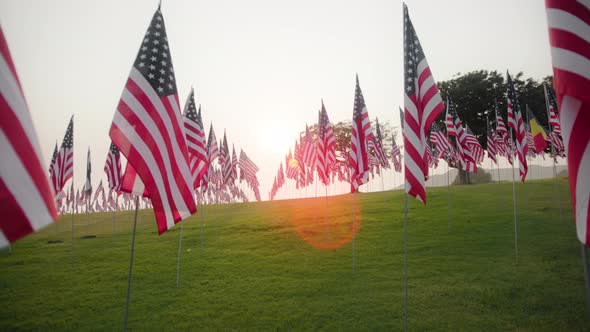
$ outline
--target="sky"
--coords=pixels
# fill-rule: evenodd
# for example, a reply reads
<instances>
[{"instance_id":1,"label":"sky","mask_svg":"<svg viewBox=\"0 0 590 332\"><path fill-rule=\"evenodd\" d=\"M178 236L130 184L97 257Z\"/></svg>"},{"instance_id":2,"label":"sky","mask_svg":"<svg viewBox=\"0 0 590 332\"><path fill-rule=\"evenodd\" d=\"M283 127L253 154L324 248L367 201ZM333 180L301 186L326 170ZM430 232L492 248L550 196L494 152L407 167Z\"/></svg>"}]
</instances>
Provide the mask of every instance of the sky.
<instances>
[{"instance_id":1,"label":"sky","mask_svg":"<svg viewBox=\"0 0 590 332\"><path fill-rule=\"evenodd\" d=\"M402 1L380 0L354 1L343 0L287 1L266 0L232 1L163 0L162 9L167 31L181 104L193 85L197 104L201 104L206 129L212 122L219 140L227 130L228 141L243 149L260 168L261 193L264 199L279 165L305 125L315 123L322 98L332 123L352 119L355 79L357 73L370 116L399 127L398 106L402 105L403 58ZM12 54L39 138L43 155L48 166L57 140L61 144L70 117L74 114L75 187L81 187L85 182L87 148L91 150L94 187L102 179L107 182L103 170L110 141L108 134L114 113L144 34L158 4L156 0L47 1L27 0L2 0L0 4L0 22ZM519 72L538 80L552 73L544 0L517 0L478 1L466 0L429 1L407 0L406 4L435 79L441 81L451 79L454 75L480 69Z\"/></svg>"}]
</instances>

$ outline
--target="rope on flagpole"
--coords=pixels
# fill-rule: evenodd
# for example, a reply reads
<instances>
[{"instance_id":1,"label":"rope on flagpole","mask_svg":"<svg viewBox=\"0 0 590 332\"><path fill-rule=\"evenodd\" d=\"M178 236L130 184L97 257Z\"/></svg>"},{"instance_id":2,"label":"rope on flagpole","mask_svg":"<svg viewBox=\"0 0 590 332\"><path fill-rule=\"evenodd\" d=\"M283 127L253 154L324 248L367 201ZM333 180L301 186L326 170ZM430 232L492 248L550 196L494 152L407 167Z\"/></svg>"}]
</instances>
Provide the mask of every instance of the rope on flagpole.
<instances>
[{"instance_id":1,"label":"rope on flagpole","mask_svg":"<svg viewBox=\"0 0 590 332\"><path fill-rule=\"evenodd\" d=\"M128 284L126 296L126 302L124 322L124 331L127 331L128 317L130 297L131 284L132 280L132 272L134 253L134 248L136 233L137 220L138 212L138 207L139 203L138 201L139 197L135 195L135 206L136 204L134 219L132 238L131 248L130 261L128 275Z\"/></svg>"}]
</instances>

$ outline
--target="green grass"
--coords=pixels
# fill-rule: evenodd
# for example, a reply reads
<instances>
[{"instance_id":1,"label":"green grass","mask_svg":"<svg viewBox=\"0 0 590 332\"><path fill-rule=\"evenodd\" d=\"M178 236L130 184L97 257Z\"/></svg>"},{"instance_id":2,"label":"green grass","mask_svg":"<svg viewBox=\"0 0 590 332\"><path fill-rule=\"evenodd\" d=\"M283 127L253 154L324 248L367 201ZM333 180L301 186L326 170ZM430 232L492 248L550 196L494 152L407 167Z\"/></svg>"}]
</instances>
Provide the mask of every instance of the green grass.
<instances>
[{"instance_id":1,"label":"green grass","mask_svg":"<svg viewBox=\"0 0 590 332\"><path fill-rule=\"evenodd\" d=\"M201 214L184 221L184 231L180 289L176 287L176 261L180 226L158 237L152 211L140 211L136 244L128 327L138 330L403 330L403 193L391 192L329 197L329 215L326 219L325 198L204 207L203 248L201 252ZM409 298L409 326L411 330L521 330L572 331L588 329L582 267L566 180L560 180L560 190L563 201L563 221L559 217L553 181L540 181L517 185L519 262L515 264L512 198L512 185L508 183L451 187L451 233L447 224L447 188L429 188L427 207L410 199L408 236ZM123 324L133 212L117 213L115 236L111 213L75 216L74 267L72 261L70 216L64 216L57 224L17 242L10 255L6 250L0 253L0 330L120 330ZM341 243L351 231L353 213L358 216L360 227L356 240L356 270L352 270L352 242ZM60 240L64 243L49 244L47 240ZM87 234L97 238L82 239Z\"/></svg>"}]
</instances>

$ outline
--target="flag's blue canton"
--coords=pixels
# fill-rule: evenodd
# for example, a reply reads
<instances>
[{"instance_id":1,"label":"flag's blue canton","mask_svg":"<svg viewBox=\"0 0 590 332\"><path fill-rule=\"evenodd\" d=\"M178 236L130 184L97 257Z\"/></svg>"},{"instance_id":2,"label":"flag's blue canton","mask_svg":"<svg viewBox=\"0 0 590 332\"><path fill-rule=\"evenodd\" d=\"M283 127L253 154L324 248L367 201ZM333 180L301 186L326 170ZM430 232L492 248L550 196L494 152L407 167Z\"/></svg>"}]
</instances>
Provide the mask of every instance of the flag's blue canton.
<instances>
[{"instance_id":1,"label":"flag's blue canton","mask_svg":"<svg viewBox=\"0 0 590 332\"><path fill-rule=\"evenodd\" d=\"M508 98L512 104L513 111L516 112L520 112L520 106L518 100L518 95L516 91L512 80L509 74L507 74L507 79L508 83L507 92Z\"/></svg>"},{"instance_id":2,"label":"flag's blue canton","mask_svg":"<svg viewBox=\"0 0 590 332\"><path fill-rule=\"evenodd\" d=\"M193 121L196 123L199 123L199 118L194 100L194 92L191 90L190 94L188 98L188 103L185 111L185 115L184 116Z\"/></svg>"},{"instance_id":3,"label":"flag's blue canton","mask_svg":"<svg viewBox=\"0 0 590 332\"><path fill-rule=\"evenodd\" d=\"M71 120L68 126L64 140L62 143L61 147L64 148L64 147L70 149L73 147L73 121Z\"/></svg>"},{"instance_id":4,"label":"flag's blue canton","mask_svg":"<svg viewBox=\"0 0 590 332\"><path fill-rule=\"evenodd\" d=\"M161 11L158 9L155 13L143 40L142 44L135 62L134 66L148 81L160 97L171 95L176 95L177 90L168 42Z\"/></svg>"},{"instance_id":5,"label":"flag's blue canton","mask_svg":"<svg viewBox=\"0 0 590 332\"><path fill-rule=\"evenodd\" d=\"M120 153L119 149L117 147L113 142L111 142L110 149L110 151L113 155L118 156Z\"/></svg>"},{"instance_id":6,"label":"flag's blue canton","mask_svg":"<svg viewBox=\"0 0 590 332\"><path fill-rule=\"evenodd\" d=\"M363 110L366 106L362 92L359 84L358 77L357 75L356 82L355 94L354 109L354 117L355 119L360 118L362 118L362 114Z\"/></svg>"},{"instance_id":7,"label":"flag's blue canton","mask_svg":"<svg viewBox=\"0 0 590 332\"><path fill-rule=\"evenodd\" d=\"M405 27L404 36L404 51L406 60L404 64L406 89L406 95L410 96L415 94L417 86L417 69L418 65L425 56L408 14L407 8L404 4L404 18L405 22L404 27Z\"/></svg>"}]
</instances>

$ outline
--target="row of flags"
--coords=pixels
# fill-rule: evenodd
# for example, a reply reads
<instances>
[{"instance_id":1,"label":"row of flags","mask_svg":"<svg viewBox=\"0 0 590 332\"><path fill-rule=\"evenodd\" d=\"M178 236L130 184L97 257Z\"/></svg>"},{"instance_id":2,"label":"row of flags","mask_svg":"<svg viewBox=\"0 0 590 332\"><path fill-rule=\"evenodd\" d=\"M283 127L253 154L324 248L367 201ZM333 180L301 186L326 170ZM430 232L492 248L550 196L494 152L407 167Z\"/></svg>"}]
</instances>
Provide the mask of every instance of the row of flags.
<instances>
[{"instance_id":1,"label":"row of flags","mask_svg":"<svg viewBox=\"0 0 590 332\"><path fill-rule=\"evenodd\" d=\"M359 186L367 182L375 171L379 174L380 168L390 168L389 160L385 152L382 134L378 119L376 119L376 132L373 133L371 124L357 74L356 81L350 146L348 150L343 146L341 151L337 150L336 138L323 101L318 116L318 122L313 126L318 128L314 137L306 124L305 135L295 142L294 155L290 150L285 158L285 170L281 162L268 196L270 200L274 199L279 189L286 183L286 179L294 179L297 188L303 188L313 183L316 175L321 183L326 186L337 181L350 182L352 192L357 191ZM401 153L393 137L391 158L396 172L401 172Z\"/></svg>"},{"instance_id":2,"label":"row of flags","mask_svg":"<svg viewBox=\"0 0 590 332\"><path fill-rule=\"evenodd\" d=\"M149 200L153 206L160 234L196 211L194 189L212 186L227 188L226 192L240 194L231 184L236 180L238 167L242 170L240 177L254 190L259 187L255 174L258 169L242 151L238 161L234 148L230 154L226 134L218 146L212 126L206 142L200 115L191 90L182 117L178 97L174 70L162 13L158 7L152 18L126 83L109 132L112 142L105 168L110 189L140 195ZM513 155L518 157L520 178L524 181L528 170L526 158L532 149L539 154L550 141L554 155L567 155L570 185L579 239L586 244L590 244L589 216L590 184L584 175L590 168L590 134L586 128L590 122L590 75L587 70L590 59L590 8L581 2L546 0L546 4L556 93L545 86L550 132L545 131L531 112L525 122L511 76L507 73L508 129L496 108L496 129L487 124L487 151L492 160L503 154L513 163ZM64 199L65 184L73 175L73 116L59 150L55 146L48 179L43 170L38 142L16 72L4 36L0 31L2 117L0 142L3 152L0 187L1 197L0 211L5 217L1 222L0 245L5 245L52 222L57 216L56 199ZM404 108L402 114L402 129L405 152L404 169L407 193L426 203L425 183L429 169L441 157L458 162L466 170L475 172L483 157L483 150L474 134L462 123L450 99L446 102L446 138L436 127L431 130L433 122L445 109L444 104L405 4L403 8L404 50ZM323 184L329 184L330 175L348 179L352 192L368 180L372 165L384 167L389 164L382 150L383 143L379 131L373 132L357 75L354 104L350 151L338 160L333 141L333 132L323 104L318 118L319 138L312 139L307 130L305 138L296 142L294 155L289 154L275 181L277 188L288 178L297 178L298 183L309 184L315 170ZM396 171L401 171L401 154L393 138L391 158ZM92 168L88 162L87 182L82 191L89 198L92 191L89 179ZM121 172L120 152L129 160L125 172ZM73 184L66 199L73 200ZM220 166L217 171L213 161L217 158ZM558 104L561 111L561 122L557 114ZM451 141L452 136L455 140L456 152Z\"/></svg>"}]
</instances>

